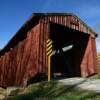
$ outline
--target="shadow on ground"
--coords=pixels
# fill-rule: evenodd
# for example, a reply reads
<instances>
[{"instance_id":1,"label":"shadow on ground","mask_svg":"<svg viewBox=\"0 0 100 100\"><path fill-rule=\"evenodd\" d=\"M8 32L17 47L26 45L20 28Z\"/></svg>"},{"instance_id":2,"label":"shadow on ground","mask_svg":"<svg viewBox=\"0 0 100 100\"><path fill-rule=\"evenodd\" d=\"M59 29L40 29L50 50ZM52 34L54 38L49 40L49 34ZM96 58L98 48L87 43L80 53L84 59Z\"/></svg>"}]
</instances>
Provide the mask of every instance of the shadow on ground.
<instances>
[{"instance_id":1,"label":"shadow on ground","mask_svg":"<svg viewBox=\"0 0 100 100\"><path fill-rule=\"evenodd\" d=\"M99 100L100 96L100 94L99 93L95 93L88 91L84 91L77 88L75 87L78 85L83 83L84 82L86 81L83 81L77 84L69 86L60 84L56 81L53 81L49 82L42 82L38 84L35 84L28 86L26 90L28 91L28 93L15 96L16 97L10 97L5 100Z\"/></svg>"}]
</instances>

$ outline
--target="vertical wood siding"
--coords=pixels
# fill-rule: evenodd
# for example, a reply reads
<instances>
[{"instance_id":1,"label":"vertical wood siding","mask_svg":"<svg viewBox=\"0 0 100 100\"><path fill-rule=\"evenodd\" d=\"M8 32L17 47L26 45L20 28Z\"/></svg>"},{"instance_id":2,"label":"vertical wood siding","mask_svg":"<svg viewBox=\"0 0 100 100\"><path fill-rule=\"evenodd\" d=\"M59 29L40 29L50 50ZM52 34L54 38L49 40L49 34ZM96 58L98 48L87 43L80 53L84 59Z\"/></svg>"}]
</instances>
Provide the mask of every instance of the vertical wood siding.
<instances>
[{"instance_id":1,"label":"vertical wood siding","mask_svg":"<svg viewBox=\"0 0 100 100\"><path fill-rule=\"evenodd\" d=\"M84 77L86 77L93 74L97 73L97 58L95 57L97 57L96 53L96 49L94 48L96 48L94 44L95 44L95 40L91 37L89 37L88 43L85 51L83 59L81 65L81 75Z\"/></svg>"},{"instance_id":2,"label":"vertical wood siding","mask_svg":"<svg viewBox=\"0 0 100 100\"><path fill-rule=\"evenodd\" d=\"M39 25L35 26L32 30L28 32L27 37L27 38L20 42L19 43L15 48L11 48L9 52L5 53L5 55L0 58L0 85L4 87L9 86L16 85L20 85L24 83L22 82L26 79L29 79L34 76L38 73L38 64L39 54L38 56L39 48Z\"/></svg>"}]
</instances>

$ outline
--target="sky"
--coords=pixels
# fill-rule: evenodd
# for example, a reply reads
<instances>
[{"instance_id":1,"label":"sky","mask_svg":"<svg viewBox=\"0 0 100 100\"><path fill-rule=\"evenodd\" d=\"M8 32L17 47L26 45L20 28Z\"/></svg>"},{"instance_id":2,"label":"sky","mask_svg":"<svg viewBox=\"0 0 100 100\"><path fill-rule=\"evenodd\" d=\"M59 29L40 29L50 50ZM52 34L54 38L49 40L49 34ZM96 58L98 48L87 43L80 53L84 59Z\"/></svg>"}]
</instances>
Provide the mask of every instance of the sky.
<instances>
[{"instance_id":1,"label":"sky","mask_svg":"<svg viewBox=\"0 0 100 100\"><path fill-rule=\"evenodd\" d=\"M49 12L56 13L54 12L65 13L73 13L83 20L86 24L96 31L99 34L100 30L99 28L100 26L100 0L0 0L0 48L3 48L7 43L16 33L21 27L28 19L32 14L33 13L44 12L44 13ZM96 41L97 43L97 51L100 51L100 45L99 47L100 42L99 35L98 37Z\"/></svg>"}]
</instances>

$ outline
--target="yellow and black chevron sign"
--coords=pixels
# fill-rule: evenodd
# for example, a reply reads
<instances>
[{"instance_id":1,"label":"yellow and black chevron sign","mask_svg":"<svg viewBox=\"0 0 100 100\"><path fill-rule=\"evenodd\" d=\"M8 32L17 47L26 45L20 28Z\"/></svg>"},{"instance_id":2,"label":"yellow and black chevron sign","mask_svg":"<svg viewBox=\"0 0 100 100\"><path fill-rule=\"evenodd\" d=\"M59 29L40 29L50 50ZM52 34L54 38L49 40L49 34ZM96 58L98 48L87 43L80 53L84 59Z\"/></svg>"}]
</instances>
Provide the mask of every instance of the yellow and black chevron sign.
<instances>
[{"instance_id":1,"label":"yellow and black chevron sign","mask_svg":"<svg viewBox=\"0 0 100 100\"><path fill-rule=\"evenodd\" d=\"M46 48L47 56L53 55L52 54L52 40L50 39L48 39L46 44Z\"/></svg>"},{"instance_id":2,"label":"yellow and black chevron sign","mask_svg":"<svg viewBox=\"0 0 100 100\"><path fill-rule=\"evenodd\" d=\"M52 50L52 45L53 41L50 39L49 38L46 42L46 52L48 60L48 81L50 81L51 75L51 67L50 69L51 65L51 59L53 48Z\"/></svg>"}]
</instances>

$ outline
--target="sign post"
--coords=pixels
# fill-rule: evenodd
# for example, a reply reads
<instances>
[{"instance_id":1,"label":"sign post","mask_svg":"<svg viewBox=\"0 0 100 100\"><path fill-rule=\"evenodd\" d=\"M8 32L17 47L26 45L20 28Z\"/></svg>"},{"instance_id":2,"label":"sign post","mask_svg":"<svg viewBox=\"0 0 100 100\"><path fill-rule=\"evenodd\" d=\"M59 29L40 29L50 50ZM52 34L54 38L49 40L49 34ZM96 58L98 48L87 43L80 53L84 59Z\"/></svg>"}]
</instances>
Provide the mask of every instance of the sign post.
<instances>
[{"instance_id":1,"label":"sign post","mask_svg":"<svg viewBox=\"0 0 100 100\"><path fill-rule=\"evenodd\" d=\"M48 81L50 81L51 77L51 62L52 50L53 52L52 47L52 43L53 43L51 39L48 39L46 42L46 50L48 62Z\"/></svg>"}]
</instances>

